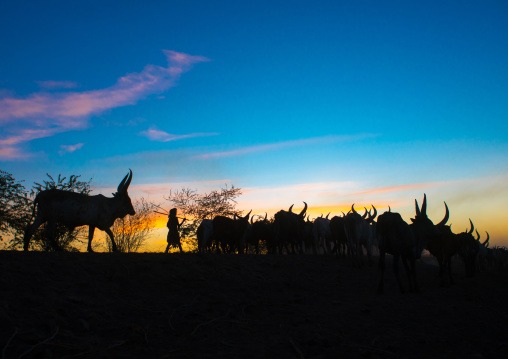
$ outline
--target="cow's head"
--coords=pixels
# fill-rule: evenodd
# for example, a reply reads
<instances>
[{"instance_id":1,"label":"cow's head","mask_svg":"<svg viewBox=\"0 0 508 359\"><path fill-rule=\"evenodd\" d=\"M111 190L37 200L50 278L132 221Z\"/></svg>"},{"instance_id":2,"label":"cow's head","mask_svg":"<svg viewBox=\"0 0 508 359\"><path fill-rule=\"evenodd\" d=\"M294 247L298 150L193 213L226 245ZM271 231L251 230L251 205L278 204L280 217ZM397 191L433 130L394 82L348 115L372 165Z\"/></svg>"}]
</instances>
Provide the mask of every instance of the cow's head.
<instances>
[{"instance_id":1,"label":"cow's head","mask_svg":"<svg viewBox=\"0 0 508 359\"><path fill-rule=\"evenodd\" d=\"M427 205L426 200L426 196L424 193L424 197L421 210L420 210L417 200L415 198L415 209L416 213L415 218L411 218L412 223L411 226L416 240L415 247L416 252L415 253L417 258L419 258L424 248L426 247L428 242L434 240L439 240L441 236L441 232L438 229L428 217L426 211Z\"/></svg>"},{"instance_id":2,"label":"cow's head","mask_svg":"<svg viewBox=\"0 0 508 359\"><path fill-rule=\"evenodd\" d=\"M127 215L134 215L135 213L132 203L127 191L130 184L132 180L132 170L129 169L129 173L125 176L117 188L117 192L112 195L120 201L121 201L121 207L118 213L119 218L123 218Z\"/></svg>"},{"instance_id":3,"label":"cow's head","mask_svg":"<svg viewBox=\"0 0 508 359\"><path fill-rule=\"evenodd\" d=\"M375 207L374 206L373 204L372 207L374 212L371 216L370 210L368 213L367 223L371 224L372 223L373 223L377 215L377 211Z\"/></svg>"}]
</instances>

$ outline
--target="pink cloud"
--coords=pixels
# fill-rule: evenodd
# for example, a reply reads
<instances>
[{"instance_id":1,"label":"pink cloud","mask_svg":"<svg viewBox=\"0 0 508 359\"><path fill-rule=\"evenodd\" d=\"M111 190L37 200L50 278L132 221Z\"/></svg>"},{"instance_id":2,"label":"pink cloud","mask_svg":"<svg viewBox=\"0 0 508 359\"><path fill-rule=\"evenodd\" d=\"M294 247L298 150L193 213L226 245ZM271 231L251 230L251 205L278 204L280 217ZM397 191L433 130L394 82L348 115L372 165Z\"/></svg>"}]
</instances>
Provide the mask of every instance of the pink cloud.
<instances>
[{"instance_id":1,"label":"pink cloud","mask_svg":"<svg viewBox=\"0 0 508 359\"><path fill-rule=\"evenodd\" d=\"M0 125L12 133L15 140L20 138L20 133L25 133L25 130L19 130L20 126L29 126L39 128L50 128L53 133L76 129L87 128L89 117L117 107L132 105L151 94L160 93L176 85L181 74L189 70L196 63L209 61L209 59L199 56L193 56L168 50L164 50L168 63L167 67L148 65L139 73L132 73L119 78L113 86L103 89L79 92L52 93L44 92L34 93L25 98L21 98L6 94L0 101ZM55 85L59 82L47 81L43 84ZM4 137L2 141L14 141Z\"/></svg>"},{"instance_id":2,"label":"pink cloud","mask_svg":"<svg viewBox=\"0 0 508 359\"><path fill-rule=\"evenodd\" d=\"M171 134L153 127L145 131L140 132L139 134L148 138L153 141L162 142L166 142L196 137L200 137L217 135L217 133L194 133L182 135L177 135Z\"/></svg>"},{"instance_id":3,"label":"pink cloud","mask_svg":"<svg viewBox=\"0 0 508 359\"><path fill-rule=\"evenodd\" d=\"M19 129L15 135L8 136L4 138L0 138L0 148L7 146L11 146L30 141L35 139L49 137L53 135L58 132L56 129Z\"/></svg>"},{"instance_id":4,"label":"pink cloud","mask_svg":"<svg viewBox=\"0 0 508 359\"><path fill-rule=\"evenodd\" d=\"M22 152L19 148L10 146L6 146L4 147L0 147L0 158L3 160L7 161L24 160L32 156L30 155Z\"/></svg>"}]
</instances>

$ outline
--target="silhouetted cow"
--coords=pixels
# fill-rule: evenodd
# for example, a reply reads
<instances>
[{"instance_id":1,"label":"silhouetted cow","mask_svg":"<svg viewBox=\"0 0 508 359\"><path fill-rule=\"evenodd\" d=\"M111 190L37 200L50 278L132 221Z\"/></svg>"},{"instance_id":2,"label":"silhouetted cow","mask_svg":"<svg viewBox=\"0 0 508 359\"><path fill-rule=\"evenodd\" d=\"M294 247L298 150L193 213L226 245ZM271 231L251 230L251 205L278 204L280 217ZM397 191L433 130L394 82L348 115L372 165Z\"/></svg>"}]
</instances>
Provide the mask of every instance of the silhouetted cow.
<instances>
[{"instance_id":1,"label":"silhouetted cow","mask_svg":"<svg viewBox=\"0 0 508 359\"><path fill-rule=\"evenodd\" d=\"M476 272L476 262L477 256L479 252L479 244L477 240L475 240L472 234L474 230L474 226L470 218L470 230L457 234L458 248L458 254L464 262L465 267L465 271L466 277L473 277Z\"/></svg>"},{"instance_id":2,"label":"silhouetted cow","mask_svg":"<svg viewBox=\"0 0 508 359\"><path fill-rule=\"evenodd\" d=\"M352 211L347 214L344 220L344 226L349 248L353 261L353 265L363 266L363 245L366 246L369 264L371 264L372 256L370 243L371 235L371 229L369 224L366 219L368 213L365 208L365 214L362 216L355 211L353 203L352 207Z\"/></svg>"},{"instance_id":3,"label":"silhouetted cow","mask_svg":"<svg viewBox=\"0 0 508 359\"><path fill-rule=\"evenodd\" d=\"M480 242L480 236L477 230L475 231L477 236L476 240L478 241L479 247L479 251L477 257L477 262L476 260L478 270L483 270L487 269L488 266L491 261L492 253L491 249L488 249L490 236L489 235L487 231L487 238L484 242Z\"/></svg>"},{"instance_id":4,"label":"silhouetted cow","mask_svg":"<svg viewBox=\"0 0 508 359\"><path fill-rule=\"evenodd\" d=\"M93 252L91 245L95 228L105 231L111 239L113 252L117 250L112 231L110 229L116 219L136 214L127 191L132 179L132 172L130 169L129 172L120 183L112 198L101 195L88 196L84 194L56 189L45 190L40 192L36 197L34 201L33 217L37 209L37 214L33 223L27 227L24 236L24 249L26 252L29 248L29 243L31 238L40 225L47 222L47 237L57 251L59 248L54 238L55 227L57 223L64 224L70 231L79 226L88 225L89 227L88 246L87 247L88 252Z\"/></svg>"},{"instance_id":5,"label":"silhouetted cow","mask_svg":"<svg viewBox=\"0 0 508 359\"><path fill-rule=\"evenodd\" d=\"M398 269L398 264L399 258L401 258L409 279L409 291L419 291L416 279L415 260L420 258L423 250L429 241L440 237L441 233L428 217L426 213L427 202L425 193L422 205L422 210L420 211L417 200L415 200L415 206L416 214L410 226L405 222L398 213L386 212L380 216L379 215L376 229L377 233L379 250L380 251L379 266L381 270L381 280L378 287L378 293L383 293L383 284L385 265L385 253L393 254L393 265L400 291L404 293L404 288L400 280Z\"/></svg>"},{"instance_id":6,"label":"silhouetted cow","mask_svg":"<svg viewBox=\"0 0 508 359\"><path fill-rule=\"evenodd\" d=\"M436 225L441 234L441 237L432 237L428 242L426 248L429 252L431 254L437 259L439 267L440 285L444 287L447 283L452 284L454 283L451 270L451 263L452 257L458 252L458 244L457 237L451 230L450 226L446 225L449 218L449 210L445 201L444 203L446 212L443 220ZM445 272L446 270L448 281L445 277Z\"/></svg>"},{"instance_id":7,"label":"silhouetted cow","mask_svg":"<svg viewBox=\"0 0 508 359\"><path fill-rule=\"evenodd\" d=\"M198 243L198 251L201 252L205 251L212 247L213 224L211 219L203 219L198 227L196 232Z\"/></svg>"},{"instance_id":8,"label":"silhouetted cow","mask_svg":"<svg viewBox=\"0 0 508 359\"><path fill-rule=\"evenodd\" d=\"M279 253L281 255L283 246L289 254L290 250L289 247L291 247L291 253L296 253L297 249L301 252L302 250L302 242L304 234L304 219L307 208L307 203L304 202L305 205L303 210L298 214L293 213L292 210L293 204L288 211L281 210L274 215L274 223L275 239Z\"/></svg>"},{"instance_id":9,"label":"silhouetted cow","mask_svg":"<svg viewBox=\"0 0 508 359\"><path fill-rule=\"evenodd\" d=\"M347 238L344 225L345 217L334 216L330 221L330 229L333 242L335 246L335 252L337 256L346 255L347 242Z\"/></svg>"},{"instance_id":10,"label":"silhouetted cow","mask_svg":"<svg viewBox=\"0 0 508 359\"><path fill-rule=\"evenodd\" d=\"M319 217L314 220L313 229L314 247L313 245L314 255L317 249L323 248L323 253L325 254L332 251L335 247L333 243L332 234L330 227L330 221L328 218L329 214L325 218Z\"/></svg>"},{"instance_id":11,"label":"silhouetted cow","mask_svg":"<svg viewBox=\"0 0 508 359\"><path fill-rule=\"evenodd\" d=\"M250 245L254 246L256 254L260 254L260 242L264 242L268 246L273 236L273 227L271 222L267 219L267 215L266 213L264 219L253 222L253 217L251 217L251 222L244 234L245 238L246 251L248 251L248 246Z\"/></svg>"},{"instance_id":12,"label":"silhouetted cow","mask_svg":"<svg viewBox=\"0 0 508 359\"><path fill-rule=\"evenodd\" d=\"M240 217L235 214L233 219L225 216L217 216L212 220L213 232L213 237L217 245L217 248L221 248L223 253L234 253L237 249L239 254L243 254L245 246L244 239L244 234L249 224L249 218L251 211L244 217Z\"/></svg>"}]
</instances>

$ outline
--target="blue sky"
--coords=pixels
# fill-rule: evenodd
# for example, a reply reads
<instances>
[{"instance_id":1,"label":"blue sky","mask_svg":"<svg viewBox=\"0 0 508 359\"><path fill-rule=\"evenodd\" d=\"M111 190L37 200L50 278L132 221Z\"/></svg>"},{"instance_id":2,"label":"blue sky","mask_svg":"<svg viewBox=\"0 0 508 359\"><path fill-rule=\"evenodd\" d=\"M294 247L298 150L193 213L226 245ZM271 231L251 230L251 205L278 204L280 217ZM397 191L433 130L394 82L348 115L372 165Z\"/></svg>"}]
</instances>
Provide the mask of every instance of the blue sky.
<instances>
[{"instance_id":1,"label":"blue sky","mask_svg":"<svg viewBox=\"0 0 508 359\"><path fill-rule=\"evenodd\" d=\"M508 167L508 4L504 1L429 1L416 3L404 1L302 1L288 2L188 1L3 1L0 5L0 168L31 185L49 174L80 174L86 179L93 177L94 193L110 194L129 169L134 169L131 197L147 197L166 206L163 196L172 188L191 187L204 192L228 184L244 189L238 208L270 213L307 201L315 216L328 209L335 215L351 204L396 208L408 222L414 211L414 199L427 193L431 218L439 221L444 214L443 200L449 204L454 231L463 231L470 217L479 229L491 233L491 244L508 244L508 228L502 224L506 214Z\"/></svg>"}]
</instances>

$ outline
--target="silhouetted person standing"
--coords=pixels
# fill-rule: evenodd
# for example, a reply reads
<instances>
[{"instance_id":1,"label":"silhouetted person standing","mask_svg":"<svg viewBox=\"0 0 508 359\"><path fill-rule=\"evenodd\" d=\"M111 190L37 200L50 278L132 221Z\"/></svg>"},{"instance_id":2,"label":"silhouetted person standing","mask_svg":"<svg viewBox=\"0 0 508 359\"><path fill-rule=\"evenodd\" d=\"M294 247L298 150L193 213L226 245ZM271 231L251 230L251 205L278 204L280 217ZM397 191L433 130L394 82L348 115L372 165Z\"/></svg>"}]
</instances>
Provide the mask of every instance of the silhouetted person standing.
<instances>
[{"instance_id":1,"label":"silhouetted person standing","mask_svg":"<svg viewBox=\"0 0 508 359\"><path fill-rule=\"evenodd\" d=\"M169 213L168 219L167 226L169 230L167 237L167 241L168 243L166 248L165 253L168 253L170 247L174 247L178 246L180 252L183 252L182 247L180 241L180 235L179 233L181 225L186 221L185 217L180 223L177 214L177 208L172 208Z\"/></svg>"}]
</instances>

